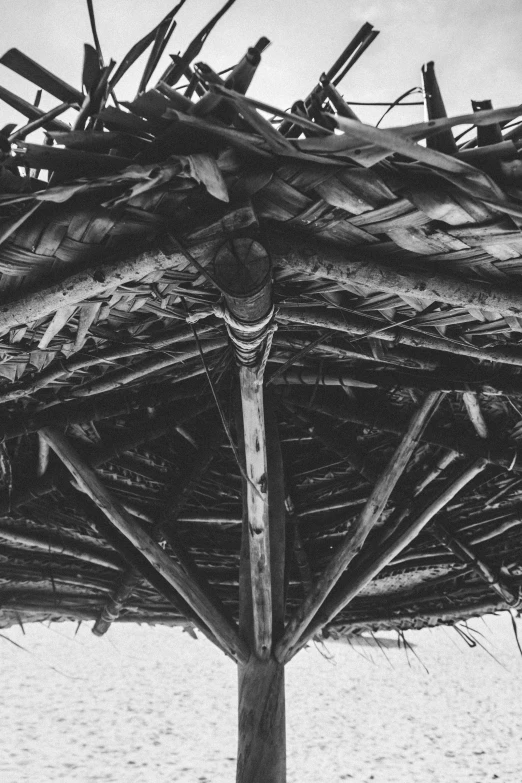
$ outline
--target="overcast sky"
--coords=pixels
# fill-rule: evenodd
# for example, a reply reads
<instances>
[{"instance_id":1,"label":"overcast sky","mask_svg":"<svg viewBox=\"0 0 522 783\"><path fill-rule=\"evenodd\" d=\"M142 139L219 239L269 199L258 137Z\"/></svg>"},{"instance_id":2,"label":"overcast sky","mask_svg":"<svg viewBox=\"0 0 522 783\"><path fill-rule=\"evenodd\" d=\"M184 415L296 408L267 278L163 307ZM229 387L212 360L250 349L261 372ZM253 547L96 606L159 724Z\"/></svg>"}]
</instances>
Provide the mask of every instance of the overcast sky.
<instances>
[{"instance_id":1,"label":"overcast sky","mask_svg":"<svg viewBox=\"0 0 522 783\"><path fill-rule=\"evenodd\" d=\"M522 0L302 0L238 0L214 30L199 58L218 70L235 63L262 34L272 41L249 93L285 108L296 99L305 96L366 20L382 31L339 87L348 100L393 100L404 91L421 83L420 67L426 61L433 60L449 114L468 112L471 99L491 98L496 108L522 102L522 73L521 48ZM3 0L0 52L15 46L75 86L80 87L83 42L92 42L85 0ZM119 59L173 7L174 0L94 0L99 33L105 58ZM225 0L188 0L178 16L178 24L167 51L182 51L202 26L221 6ZM0 65L0 82L32 102L36 88ZM423 120L422 106L392 112L388 124L402 124ZM145 58L141 59L128 80L117 89L119 99L132 97ZM1 103L0 124L18 119L8 107ZM358 110L362 119L372 123L379 117L377 110ZM169 61L166 54L157 72L158 75ZM56 104L55 98L41 104L46 108Z\"/></svg>"}]
</instances>

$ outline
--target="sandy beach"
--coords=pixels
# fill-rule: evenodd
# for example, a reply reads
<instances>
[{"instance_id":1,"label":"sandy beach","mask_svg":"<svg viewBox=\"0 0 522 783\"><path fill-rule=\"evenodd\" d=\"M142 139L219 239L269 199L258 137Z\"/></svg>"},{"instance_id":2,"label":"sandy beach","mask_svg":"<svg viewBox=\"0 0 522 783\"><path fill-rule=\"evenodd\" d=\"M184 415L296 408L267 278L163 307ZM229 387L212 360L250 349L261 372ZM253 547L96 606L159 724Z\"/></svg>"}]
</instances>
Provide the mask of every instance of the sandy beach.
<instances>
[{"instance_id":1,"label":"sandy beach","mask_svg":"<svg viewBox=\"0 0 522 783\"><path fill-rule=\"evenodd\" d=\"M196 641L179 629L115 626L105 638L95 639L87 626L68 624L38 625L4 630L0 639L0 663L2 675L0 779L5 783L91 783L229 783L235 779L236 725L236 673L233 664L203 639ZM522 658L517 650L509 615L471 623L484 647L470 648L453 628L411 632L406 637L415 648L353 646L333 641L320 650L312 646L287 667L288 783L335 783L346 780L361 783L480 783L495 780L517 783L520 779L522 724Z\"/></svg>"}]
</instances>

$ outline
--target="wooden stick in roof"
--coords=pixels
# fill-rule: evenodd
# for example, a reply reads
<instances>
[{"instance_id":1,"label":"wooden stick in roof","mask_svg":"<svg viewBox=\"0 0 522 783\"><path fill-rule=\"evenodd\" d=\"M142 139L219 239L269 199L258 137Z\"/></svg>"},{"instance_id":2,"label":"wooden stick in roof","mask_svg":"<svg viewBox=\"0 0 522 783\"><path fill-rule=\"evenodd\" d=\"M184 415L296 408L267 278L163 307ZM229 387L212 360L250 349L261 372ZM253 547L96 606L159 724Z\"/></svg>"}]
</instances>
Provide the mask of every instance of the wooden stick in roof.
<instances>
[{"instance_id":1,"label":"wooden stick in roof","mask_svg":"<svg viewBox=\"0 0 522 783\"><path fill-rule=\"evenodd\" d=\"M309 594L298 608L288 623L283 636L276 648L276 658L282 662L287 660L294 653L299 640L306 630L349 564L358 553L371 530L381 515L399 479L403 473L418 443L423 430L442 399L442 393L432 391L412 417L408 429L392 457L389 464L376 484L353 529L349 531L346 537L317 581Z\"/></svg>"},{"instance_id":2,"label":"wooden stick in roof","mask_svg":"<svg viewBox=\"0 0 522 783\"><path fill-rule=\"evenodd\" d=\"M228 621L215 606L213 602L202 590L184 571L124 510L119 502L112 497L94 472L83 459L66 437L55 428L48 427L41 430L43 436L71 473L80 486L96 504L109 520L151 564L183 597L215 635L228 653L237 660L247 661L249 655L248 648Z\"/></svg>"},{"instance_id":3,"label":"wooden stick in roof","mask_svg":"<svg viewBox=\"0 0 522 783\"><path fill-rule=\"evenodd\" d=\"M301 638L291 656L302 647L343 609L375 576L411 543L426 525L464 488L487 467L487 461L482 458L467 466L457 478L452 480L427 503L422 511L403 527L370 557L366 561L364 566L360 569L355 568L353 575L348 575L340 585L340 589L330 596Z\"/></svg>"}]
</instances>

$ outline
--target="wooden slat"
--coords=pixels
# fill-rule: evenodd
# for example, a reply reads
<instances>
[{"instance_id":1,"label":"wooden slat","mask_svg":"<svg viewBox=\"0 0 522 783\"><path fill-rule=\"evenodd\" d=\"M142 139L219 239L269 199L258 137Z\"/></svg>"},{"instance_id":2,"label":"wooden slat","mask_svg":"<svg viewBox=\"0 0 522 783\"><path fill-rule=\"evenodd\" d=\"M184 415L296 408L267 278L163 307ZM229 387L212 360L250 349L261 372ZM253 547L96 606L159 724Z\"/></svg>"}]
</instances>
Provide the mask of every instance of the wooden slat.
<instances>
[{"instance_id":1,"label":"wooden slat","mask_svg":"<svg viewBox=\"0 0 522 783\"><path fill-rule=\"evenodd\" d=\"M47 427L40 432L69 470L82 490L89 496L105 515L112 525L117 528L148 561L180 594L214 634L229 654L236 659L246 661L249 656L248 648L239 638L237 632L223 615L217 610L212 601L190 578L178 564L169 558L165 551L145 532L137 522L129 517L119 502L114 499L101 482L95 473L75 450L66 437L55 428Z\"/></svg>"},{"instance_id":2,"label":"wooden slat","mask_svg":"<svg viewBox=\"0 0 522 783\"><path fill-rule=\"evenodd\" d=\"M386 468L373 490L357 521L333 556L326 568L314 585L312 590L299 607L288 623L284 634L275 651L277 659L282 662L288 659L303 633L315 616L349 564L360 550L370 532L382 513L391 494L408 463L417 445L423 430L442 398L441 393L435 392L429 394L411 419L408 429Z\"/></svg>"}]
</instances>

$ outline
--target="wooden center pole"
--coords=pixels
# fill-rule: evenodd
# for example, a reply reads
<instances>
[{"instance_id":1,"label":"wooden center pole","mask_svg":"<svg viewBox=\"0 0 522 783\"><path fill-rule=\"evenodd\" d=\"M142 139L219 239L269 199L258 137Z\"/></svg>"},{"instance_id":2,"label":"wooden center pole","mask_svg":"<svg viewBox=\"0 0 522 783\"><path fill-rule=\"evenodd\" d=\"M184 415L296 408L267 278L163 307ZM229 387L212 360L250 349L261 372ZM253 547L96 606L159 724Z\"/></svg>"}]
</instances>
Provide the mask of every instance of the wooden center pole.
<instances>
[{"instance_id":1,"label":"wooden center pole","mask_svg":"<svg viewBox=\"0 0 522 783\"><path fill-rule=\"evenodd\" d=\"M270 266L269 258L262 245L251 239L240 238L227 243L215 257L214 274L223 293L226 306L225 318L239 368L240 401L236 408L236 424L239 446L243 462L243 527L240 562L239 595L239 637L252 651L248 662L238 662L238 742L237 783L286 783L286 756L284 666L273 656L273 642L281 636L284 626L285 547L285 498L282 461L276 421L271 400L265 396L263 385L263 370L268 349L269 323L273 314Z\"/></svg>"},{"instance_id":2,"label":"wooden center pole","mask_svg":"<svg viewBox=\"0 0 522 783\"><path fill-rule=\"evenodd\" d=\"M285 715L284 664L279 663L272 654L266 659L261 659L253 653L248 662L238 664L238 738L237 783L286 783L286 740ZM266 421L270 540L272 603L272 625L275 640L279 639L284 626L285 539L285 517L283 467L276 423L270 398L265 409ZM251 582L251 572L246 482L243 478L243 530L241 550L239 591L240 599L239 631L242 639L254 649L254 621ZM243 442L243 420L239 404L236 416L239 442Z\"/></svg>"}]
</instances>

